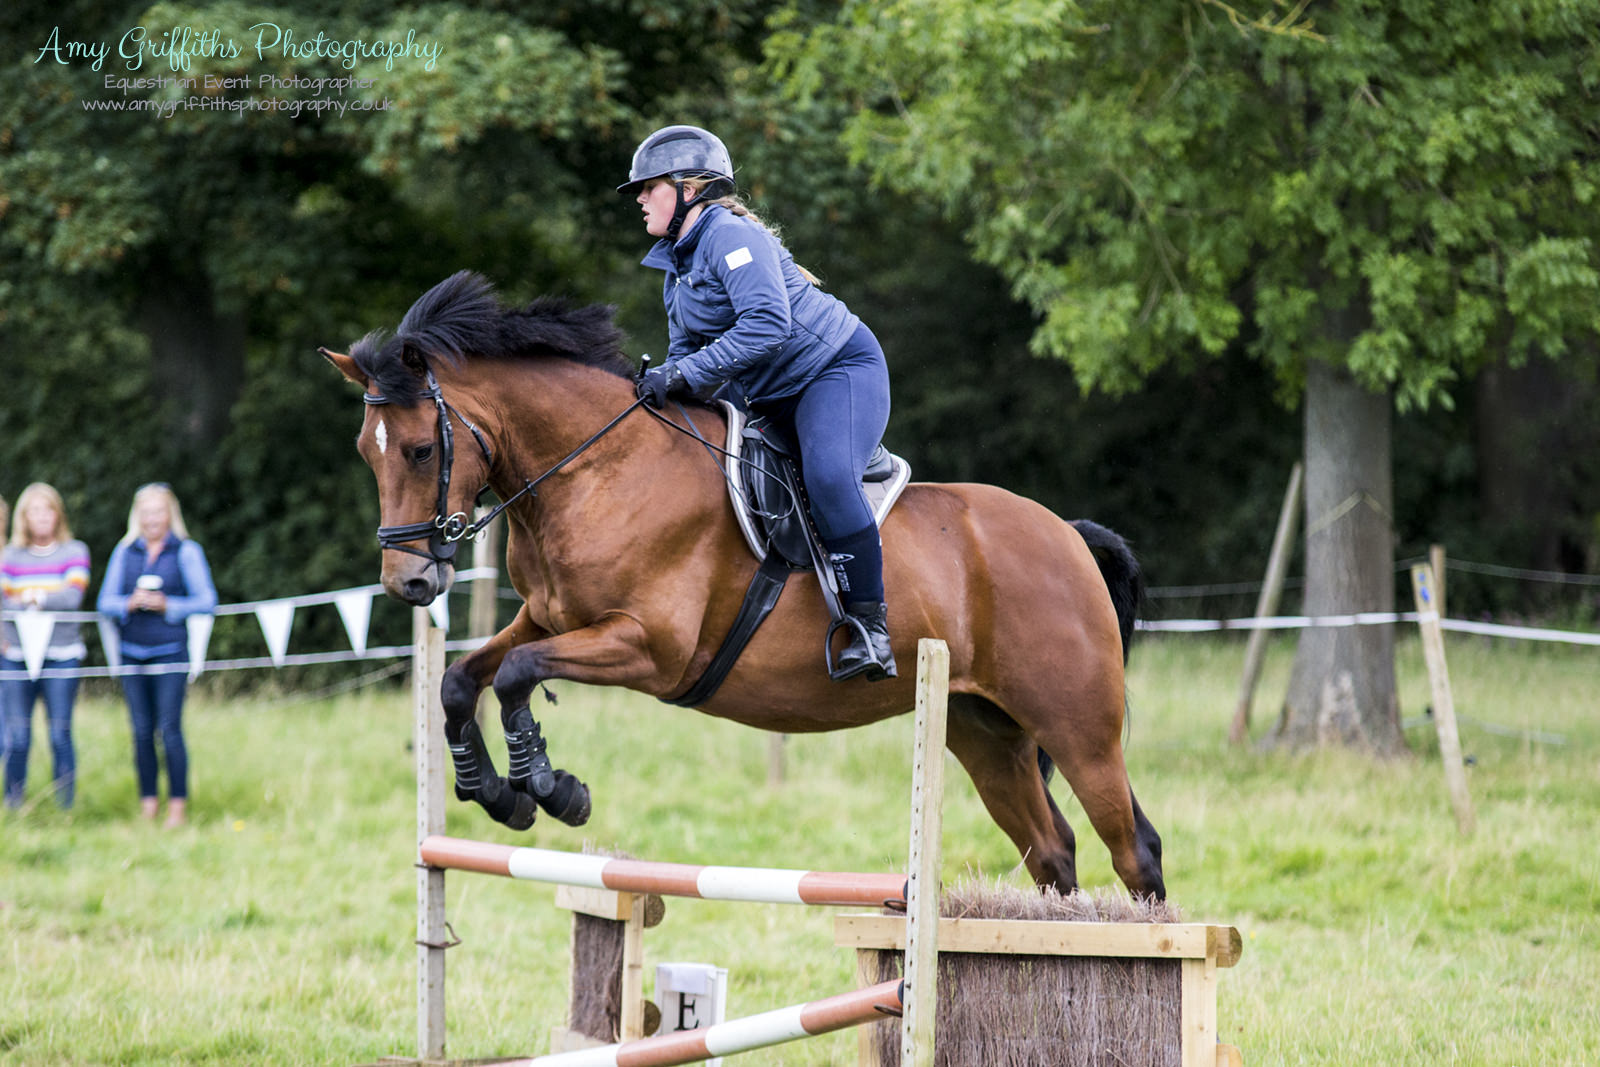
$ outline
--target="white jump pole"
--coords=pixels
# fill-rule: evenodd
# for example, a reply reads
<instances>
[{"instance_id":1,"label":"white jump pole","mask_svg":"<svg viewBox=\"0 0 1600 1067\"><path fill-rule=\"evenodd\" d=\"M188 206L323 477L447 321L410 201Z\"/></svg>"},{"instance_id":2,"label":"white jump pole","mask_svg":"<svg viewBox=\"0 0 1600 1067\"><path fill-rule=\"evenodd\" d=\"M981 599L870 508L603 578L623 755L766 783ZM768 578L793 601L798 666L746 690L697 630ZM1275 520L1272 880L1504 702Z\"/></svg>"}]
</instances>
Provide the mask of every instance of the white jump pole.
<instances>
[{"instance_id":1,"label":"white jump pole","mask_svg":"<svg viewBox=\"0 0 1600 1067\"><path fill-rule=\"evenodd\" d=\"M866 874L698 865L631 860L529 847L519 847L434 835L422 841L419 851L423 862L431 866L586 888L723 901L881 907L906 900L907 879L899 874Z\"/></svg>"},{"instance_id":2,"label":"white jump pole","mask_svg":"<svg viewBox=\"0 0 1600 1067\"><path fill-rule=\"evenodd\" d=\"M902 1010L903 981L893 980L860 990L697 1029L604 1046L508 1062L501 1067L668 1067L763 1048L872 1022Z\"/></svg>"}]
</instances>

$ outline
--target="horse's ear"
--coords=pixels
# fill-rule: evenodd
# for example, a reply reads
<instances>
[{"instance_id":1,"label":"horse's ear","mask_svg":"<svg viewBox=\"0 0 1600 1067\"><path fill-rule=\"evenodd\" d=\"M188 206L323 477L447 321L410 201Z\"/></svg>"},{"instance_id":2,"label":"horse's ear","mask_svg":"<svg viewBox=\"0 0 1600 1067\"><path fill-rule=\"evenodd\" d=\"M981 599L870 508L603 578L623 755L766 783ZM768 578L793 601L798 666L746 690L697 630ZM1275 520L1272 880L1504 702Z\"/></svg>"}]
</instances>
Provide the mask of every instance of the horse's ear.
<instances>
[{"instance_id":1,"label":"horse's ear","mask_svg":"<svg viewBox=\"0 0 1600 1067\"><path fill-rule=\"evenodd\" d=\"M368 376L361 371L353 358L345 354L335 352L319 347L318 351L349 380L359 385L365 390L370 382Z\"/></svg>"},{"instance_id":2,"label":"horse's ear","mask_svg":"<svg viewBox=\"0 0 1600 1067\"><path fill-rule=\"evenodd\" d=\"M426 355L422 349L411 343L407 342L402 345L399 361L419 378L424 378L429 369Z\"/></svg>"}]
</instances>

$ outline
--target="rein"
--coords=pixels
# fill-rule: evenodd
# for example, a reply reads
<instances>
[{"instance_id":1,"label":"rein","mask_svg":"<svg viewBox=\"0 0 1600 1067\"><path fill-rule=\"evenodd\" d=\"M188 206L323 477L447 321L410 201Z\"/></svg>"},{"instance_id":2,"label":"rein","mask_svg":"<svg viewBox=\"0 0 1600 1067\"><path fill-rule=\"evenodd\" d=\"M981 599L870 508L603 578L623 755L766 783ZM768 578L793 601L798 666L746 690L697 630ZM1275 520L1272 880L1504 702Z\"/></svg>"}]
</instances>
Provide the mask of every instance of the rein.
<instances>
[{"instance_id":1,"label":"rein","mask_svg":"<svg viewBox=\"0 0 1600 1067\"><path fill-rule=\"evenodd\" d=\"M377 528L377 538L381 549L400 551L427 559L441 568L452 563L460 541L477 535L507 508L525 496L537 496L536 487L584 453L644 402L638 398L587 440L536 478L524 481L523 487L475 521L469 522L464 511L450 512L448 496L454 459L453 434L450 417L454 415L472 434L490 470L494 464L493 453L481 431L444 398L432 370L425 370L426 390L421 393L421 398L433 400L436 409L441 456L434 518L413 523ZM363 393L363 401L371 407L393 402L381 393ZM428 538L428 551L411 548L408 542ZM486 481L474 496L474 507L489 487Z\"/></svg>"}]
</instances>

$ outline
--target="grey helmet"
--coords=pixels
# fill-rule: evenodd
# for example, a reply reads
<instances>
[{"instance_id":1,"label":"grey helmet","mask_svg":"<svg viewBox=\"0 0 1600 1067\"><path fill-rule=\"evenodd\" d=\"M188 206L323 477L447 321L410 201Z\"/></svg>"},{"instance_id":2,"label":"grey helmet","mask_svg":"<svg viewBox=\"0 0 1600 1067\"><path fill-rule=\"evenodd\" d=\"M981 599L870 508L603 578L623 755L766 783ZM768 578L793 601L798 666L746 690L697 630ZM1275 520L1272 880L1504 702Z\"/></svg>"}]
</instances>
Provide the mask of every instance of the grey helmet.
<instances>
[{"instance_id":1,"label":"grey helmet","mask_svg":"<svg viewBox=\"0 0 1600 1067\"><path fill-rule=\"evenodd\" d=\"M655 178L670 177L677 181L689 178L710 178L725 181L731 189L734 183L733 167L729 153L721 140L705 129L689 125L672 125L657 130L644 139L633 155L628 180L617 188L620 194L635 195L644 183Z\"/></svg>"}]
</instances>

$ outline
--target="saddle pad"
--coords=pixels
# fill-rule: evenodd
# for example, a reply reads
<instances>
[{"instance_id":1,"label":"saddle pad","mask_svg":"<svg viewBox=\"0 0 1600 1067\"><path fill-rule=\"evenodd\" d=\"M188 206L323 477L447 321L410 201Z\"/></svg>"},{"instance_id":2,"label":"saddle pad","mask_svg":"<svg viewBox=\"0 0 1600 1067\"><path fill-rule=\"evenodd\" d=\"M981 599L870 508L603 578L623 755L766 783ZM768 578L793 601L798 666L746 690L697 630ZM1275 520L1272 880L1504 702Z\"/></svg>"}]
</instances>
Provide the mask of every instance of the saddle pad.
<instances>
[{"instance_id":1,"label":"saddle pad","mask_svg":"<svg viewBox=\"0 0 1600 1067\"><path fill-rule=\"evenodd\" d=\"M743 448L746 419L744 413L727 401L718 400L728 423L726 454L723 460L734 513L751 551L758 560L765 560L771 549L769 538L764 532L763 525L750 511L747 502L750 498L743 466L738 460ZM891 465L888 475L880 476L881 463L874 462L873 477L863 482L863 489L876 523L880 526L912 476L909 463L901 457L885 452Z\"/></svg>"}]
</instances>

